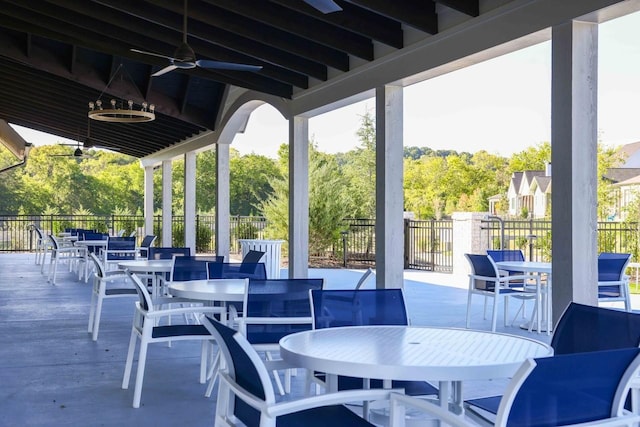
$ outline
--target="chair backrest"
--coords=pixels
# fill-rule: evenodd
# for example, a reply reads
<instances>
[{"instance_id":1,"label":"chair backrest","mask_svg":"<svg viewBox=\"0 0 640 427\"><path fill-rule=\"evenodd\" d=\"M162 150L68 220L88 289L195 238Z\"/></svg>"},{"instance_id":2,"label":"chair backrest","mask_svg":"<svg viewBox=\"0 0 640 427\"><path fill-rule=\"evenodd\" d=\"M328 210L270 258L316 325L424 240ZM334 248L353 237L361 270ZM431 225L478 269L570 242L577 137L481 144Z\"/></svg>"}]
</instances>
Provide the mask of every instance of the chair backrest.
<instances>
[{"instance_id":1,"label":"chair backrest","mask_svg":"<svg viewBox=\"0 0 640 427\"><path fill-rule=\"evenodd\" d=\"M496 262L507 261L524 261L524 253L520 250L486 250L487 254Z\"/></svg>"},{"instance_id":2,"label":"chair backrest","mask_svg":"<svg viewBox=\"0 0 640 427\"><path fill-rule=\"evenodd\" d=\"M149 312L153 312L154 310L153 300L146 287L137 275L133 274L126 268L125 272L133 282L139 297L139 303L141 308L145 311Z\"/></svg>"},{"instance_id":3,"label":"chair backrest","mask_svg":"<svg viewBox=\"0 0 640 427\"><path fill-rule=\"evenodd\" d=\"M48 235L50 241L51 241L52 248L54 251L53 253L52 251L52 256L55 256L55 249L56 251L59 247L59 244L57 238L51 234Z\"/></svg>"},{"instance_id":4,"label":"chair backrest","mask_svg":"<svg viewBox=\"0 0 640 427\"><path fill-rule=\"evenodd\" d=\"M123 237L125 233L125 230L124 229L120 229L117 233L117 237Z\"/></svg>"},{"instance_id":5,"label":"chair backrest","mask_svg":"<svg viewBox=\"0 0 640 427\"><path fill-rule=\"evenodd\" d=\"M258 251L254 250L249 250L242 260L242 263L258 263L262 258L265 254L265 252Z\"/></svg>"},{"instance_id":6,"label":"chair backrest","mask_svg":"<svg viewBox=\"0 0 640 427\"><path fill-rule=\"evenodd\" d=\"M632 347L638 347L640 343L640 314L600 307L590 306L571 302L560 318L552 336L551 345L554 349L554 355L563 354L609 350Z\"/></svg>"},{"instance_id":7,"label":"chair backrest","mask_svg":"<svg viewBox=\"0 0 640 427\"><path fill-rule=\"evenodd\" d=\"M188 247L149 247L148 250L148 259L151 260L167 259L171 259L175 256L191 256L191 249Z\"/></svg>"},{"instance_id":8,"label":"chair backrest","mask_svg":"<svg viewBox=\"0 0 640 427\"><path fill-rule=\"evenodd\" d=\"M141 243L140 242L140 247L145 248L149 248L153 244L157 237L158 236L152 235L146 235L143 239Z\"/></svg>"},{"instance_id":9,"label":"chair backrest","mask_svg":"<svg viewBox=\"0 0 640 427\"><path fill-rule=\"evenodd\" d=\"M173 256L172 261L172 267L169 278L170 281L206 280L208 277L207 261L199 259L193 256Z\"/></svg>"},{"instance_id":10,"label":"chair backrest","mask_svg":"<svg viewBox=\"0 0 640 427\"><path fill-rule=\"evenodd\" d=\"M639 348L628 348L626 349L597 352L568 354L526 361L515 375L501 401L496 420L495 426L554 426L571 425L607 419L621 414L629 383L640 365Z\"/></svg>"},{"instance_id":11,"label":"chair backrest","mask_svg":"<svg viewBox=\"0 0 640 427\"><path fill-rule=\"evenodd\" d=\"M266 322L247 322L245 331L248 341L253 344L275 344L283 337L292 333L311 329L312 325L311 308L309 291L322 289L324 285L324 279L309 278L301 279L284 279L250 280L248 291L245 298L245 318L259 319L263 318ZM277 324L266 324L270 318L302 318L303 323Z\"/></svg>"},{"instance_id":12,"label":"chair backrest","mask_svg":"<svg viewBox=\"0 0 640 427\"><path fill-rule=\"evenodd\" d=\"M377 325L408 325L408 318L402 289L368 289L366 290L314 290L310 291L313 323L313 328L318 329L333 327L348 326Z\"/></svg>"},{"instance_id":13,"label":"chair backrest","mask_svg":"<svg viewBox=\"0 0 640 427\"><path fill-rule=\"evenodd\" d=\"M95 275L99 278L104 278L105 276L105 272L104 267L99 259L95 254L96 253L90 253L89 256L93 262L95 267Z\"/></svg>"},{"instance_id":14,"label":"chair backrest","mask_svg":"<svg viewBox=\"0 0 640 427\"><path fill-rule=\"evenodd\" d=\"M109 237L107 243L106 260L128 260L135 259L135 253L131 252L135 250L135 237ZM122 251L124 252L117 252Z\"/></svg>"},{"instance_id":15,"label":"chair backrest","mask_svg":"<svg viewBox=\"0 0 640 427\"><path fill-rule=\"evenodd\" d=\"M631 254L627 253L601 253L598 258L598 282L617 281L621 281L625 273L628 264L631 258Z\"/></svg>"},{"instance_id":16,"label":"chair backrest","mask_svg":"<svg viewBox=\"0 0 640 427\"><path fill-rule=\"evenodd\" d=\"M363 288L363 287L371 278L375 278L375 272L370 268L368 268L363 274L359 280L358 281L355 288L357 290ZM375 281L374 283L374 288L375 286Z\"/></svg>"},{"instance_id":17,"label":"chair backrest","mask_svg":"<svg viewBox=\"0 0 640 427\"><path fill-rule=\"evenodd\" d=\"M42 230L34 224L30 224L29 227L29 229L34 230L37 235L38 239L43 239L44 237Z\"/></svg>"},{"instance_id":18,"label":"chair backrest","mask_svg":"<svg viewBox=\"0 0 640 427\"><path fill-rule=\"evenodd\" d=\"M265 263L237 263L213 262L208 265L209 279L217 279L248 278L252 280L265 280L267 279Z\"/></svg>"},{"instance_id":19,"label":"chair backrest","mask_svg":"<svg viewBox=\"0 0 640 427\"><path fill-rule=\"evenodd\" d=\"M107 240L109 236L101 233L87 232L83 232L83 233L79 235L79 239L82 240Z\"/></svg>"},{"instance_id":20,"label":"chair backrest","mask_svg":"<svg viewBox=\"0 0 640 427\"><path fill-rule=\"evenodd\" d=\"M471 267L471 274L474 276L478 276L492 278L500 278L495 264L491 258L487 255L479 254L465 254L465 256L469 262ZM473 278L474 282L474 288L491 291L495 289L495 283L494 281L478 279Z\"/></svg>"},{"instance_id":21,"label":"chair backrest","mask_svg":"<svg viewBox=\"0 0 640 427\"><path fill-rule=\"evenodd\" d=\"M262 401L269 405L275 403L275 394L266 368L260 357L247 340L238 332L207 316L202 316L202 323L214 337L221 350L227 365L225 376L228 380L234 383L257 400ZM247 404L237 396L234 403L234 415L245 424L251 426L260 425L260 412Z\"/></svg>"}]
</instances>

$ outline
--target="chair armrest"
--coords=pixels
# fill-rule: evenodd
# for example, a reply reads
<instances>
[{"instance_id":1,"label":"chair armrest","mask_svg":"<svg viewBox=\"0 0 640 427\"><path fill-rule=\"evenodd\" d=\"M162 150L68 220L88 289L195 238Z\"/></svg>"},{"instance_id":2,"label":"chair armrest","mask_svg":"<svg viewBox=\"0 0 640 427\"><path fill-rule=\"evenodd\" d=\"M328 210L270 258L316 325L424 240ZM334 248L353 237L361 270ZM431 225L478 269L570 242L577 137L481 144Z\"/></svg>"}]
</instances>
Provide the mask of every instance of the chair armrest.
<instances>
[{"instance_id":1,"label":"chair armrest","mask_svg":"<svg viewBox=\"0 0 640 427\"><path fill-rule=\"evenodd\" d=\"M155 310L151 312L146 312L146 317L155 319L163 317L176 315L187 314L200 314L204 313L217 314L223 313L224 307L200 306L195 307L187 307L175 308L159 310Z\"/></svg>"},{"instance_id":2,"label":"chair armrest","mask_svg":"<svg viewBox=\"0 0 640 427\"><path fill-rule=\"evenodd\" d=\"M427 400L399 394L394 392L390 397L390 427L404 426L405 422L405 417L406 407L409 407L420 410L439 419L448 425L459 427L475 426L476 424L471 423L460 416L453 413L442 407Z\"/></svg>"},{"instance_id":3,"label":"chair armrest","mask_svg":"<svg viewBox=\"0 0 640 427\"><path fill-rule=\"evenodd\" d=\"M313 321L311 317L240 317L236 320L241 324L260 325L278 325L301 324L312 324Z\"/></svg>"},{"instance_id":4,"label":"chair armrest","mask_svg":"<svg viewBox=\"0 0 640 427\"><path fill-rule=\"evenodd\" d=\"M292 401L282 402L270 407L266 408L266 412L271 416L275 417L316 407L340 404L345 404L350 402L359 401L388 400L392 394L402 395L403 389L361 389L355 390L343 391L312 396Z\"/></svg>"}]
</instances>

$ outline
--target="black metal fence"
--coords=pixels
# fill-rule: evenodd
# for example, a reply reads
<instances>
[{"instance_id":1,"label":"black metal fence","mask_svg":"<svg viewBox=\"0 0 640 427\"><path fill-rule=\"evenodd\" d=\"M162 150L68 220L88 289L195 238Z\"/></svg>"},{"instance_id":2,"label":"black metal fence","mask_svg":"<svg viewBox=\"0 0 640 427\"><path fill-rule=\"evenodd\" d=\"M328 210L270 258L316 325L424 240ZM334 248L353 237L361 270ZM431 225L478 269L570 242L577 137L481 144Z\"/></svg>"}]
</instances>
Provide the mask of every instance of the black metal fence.
<instances>
[{"instance_id":1,"label":"black metal fence","mask_svg":"<svg viewBox=\"0 0 640 427\"><path fill-rule=\"evenodd\" d=\"M481 234L486 241L487 247L491 249L519 249L523 251L526 259L537 261L547 261L551 259L552 250L551 243L551 220L499 220L495 219L482 221ZM634 259L638 260L639 250L638 238L640 231L638 222L598 222L597 236L598 252L614 252L631 253Z\"/></svg>"},{"instance_id":2,"label":"black metal fence","mask_svg":"<svg viewBox=\"0 0 640 427\"><path fill-rule=\"evenodd\" d=\"M33 251L35 247L35 235L29 228L29 224L35 224L46 234L56 234L63 231L67 228L77 228L90 229L115 235L121 232L125 235L130 235L134 233L142 241L144 230L144 217L133 215L0 215L0 251L8 252ZM266 219L262 217L247 217L235 216L230 218L230 228L231 234L230 249L232 253L240 253L240 246L237 239L264 239L264 231L266 224ZM210 215L196 215L196 249L198 253L215 253L215 217ZM184 216L172 216L172 242L165 246L184 246ZM162 237L162 216L156 215L153 221L154 234L158 237L156 241L156 246L163 246Z\"/></svg>"}]
</instances>

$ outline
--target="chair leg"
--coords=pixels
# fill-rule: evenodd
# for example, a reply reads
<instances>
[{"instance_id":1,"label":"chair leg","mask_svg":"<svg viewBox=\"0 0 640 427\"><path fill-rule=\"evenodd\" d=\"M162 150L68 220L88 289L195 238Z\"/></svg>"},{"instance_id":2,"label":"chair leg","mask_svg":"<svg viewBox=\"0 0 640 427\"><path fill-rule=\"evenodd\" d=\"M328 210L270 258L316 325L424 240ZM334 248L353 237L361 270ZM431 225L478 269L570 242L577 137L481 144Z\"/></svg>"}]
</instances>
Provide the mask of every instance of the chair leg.
<instances>
[{"instance_id":1,"label":"chair leg","mask_svg":"<svg viewBox=\"0 0 640 427\"><path fill-rule=\"evenodd\" d=\"M92 333L92 332L94 328L94 321L96 309L96 306L98 298L97 294L94 289L93 291L92 289L92 294L89 317L88 326L88 333Z\"/></svg>"},{"instance_id":2,"label":"chair leg","mask_svg":"<svg viewBox=\"0 0 640 427\"><path fill-rule=\"evenodd\" d=\"M470 325L470 313L471 305L472 295L471 291L469 291L468 296L467 306L466 319L466 328L468 329Z\"/></svg>"},{"instance_id":3,"label":"chair leg","mask_svg":"<svg viewBox=\"0 0 640 427\"><path fill-rule=\"evenodd\" d=\"M492 313L492 327L491 331L495 333L497 321L497 310L498 296L494 294L493 299L494 299Z\"/></svg>"},{"instance_id":4,"label":"chair leg","mask_svg":"<svg viewBox=\"0 0 640 427\"><path fill-rule=\"evenodd\" d=\"M148 343L142 337L141 341L137 367L136 378L134 389L133 408L139 408L141 399L141 394L144 377L144 372L146 364L146 358Z\"/></svg>"},{"instance_id":5,"label":"chair leg","mask_svg":"<svg viewBox=\"0 0 640 427\"><path fill-rule=\"evenodd\" d=\"M137 334L136 330L132 328L132 331L130 339L128 352L126 361L125 368L122 385L122 389L128 389L133 362L134 355L136 346Z\"/></svg>"},{"instance_id":6,"label":"chair leg","mask_svg":"<svg viewBox=\"0 0 640 427\"><path fill-rule=\"evenodd\" d=\"M200 384L205 384L207 377L207 363L208 359L209 347L208 348L209 342L203 339L201 347L201 353L200 376Z\"/></svg>"},{"instance_id":7,"label":"chair leg","mask_svg":"<svg viewBox=\"0 0 640 427\"><path fill-rule=\"evenodd\" d=\"M101 317L101 313L104 297L104 289L101 288L98 295L96 304L94 321L92 339L93 341L97 341L100 323Z\"/></svg>"}]
</instances>

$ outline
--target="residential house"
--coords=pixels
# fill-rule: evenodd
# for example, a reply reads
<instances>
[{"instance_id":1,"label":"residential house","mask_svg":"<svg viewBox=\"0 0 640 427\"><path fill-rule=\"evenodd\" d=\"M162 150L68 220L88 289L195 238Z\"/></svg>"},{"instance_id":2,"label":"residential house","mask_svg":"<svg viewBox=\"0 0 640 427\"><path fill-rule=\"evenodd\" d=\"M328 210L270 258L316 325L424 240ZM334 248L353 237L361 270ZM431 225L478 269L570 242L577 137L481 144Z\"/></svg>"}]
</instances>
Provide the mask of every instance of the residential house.
<instances>
[{"instance_id":1,"label":"residential house","mask_svg":"<svg viewBox=\"0 0 640 427\"><path fill-rule=\"evenodd\" d=\"M546 171L532 171L514 172L507 193L507 197L509 201L508 215L520 218L525 213L532 218L540 218L549 217L551 210L551 165L547 164ZM620 147L622 158L621 164L616 167L608 169L604 177L612 184L616 193L616 202L608 218L612 221L624 220L626 216L625 208L640 195L640 141ZM491 205L491 200L500 196L494 196L489 200Z\"/></svg>"}]
</instances>

